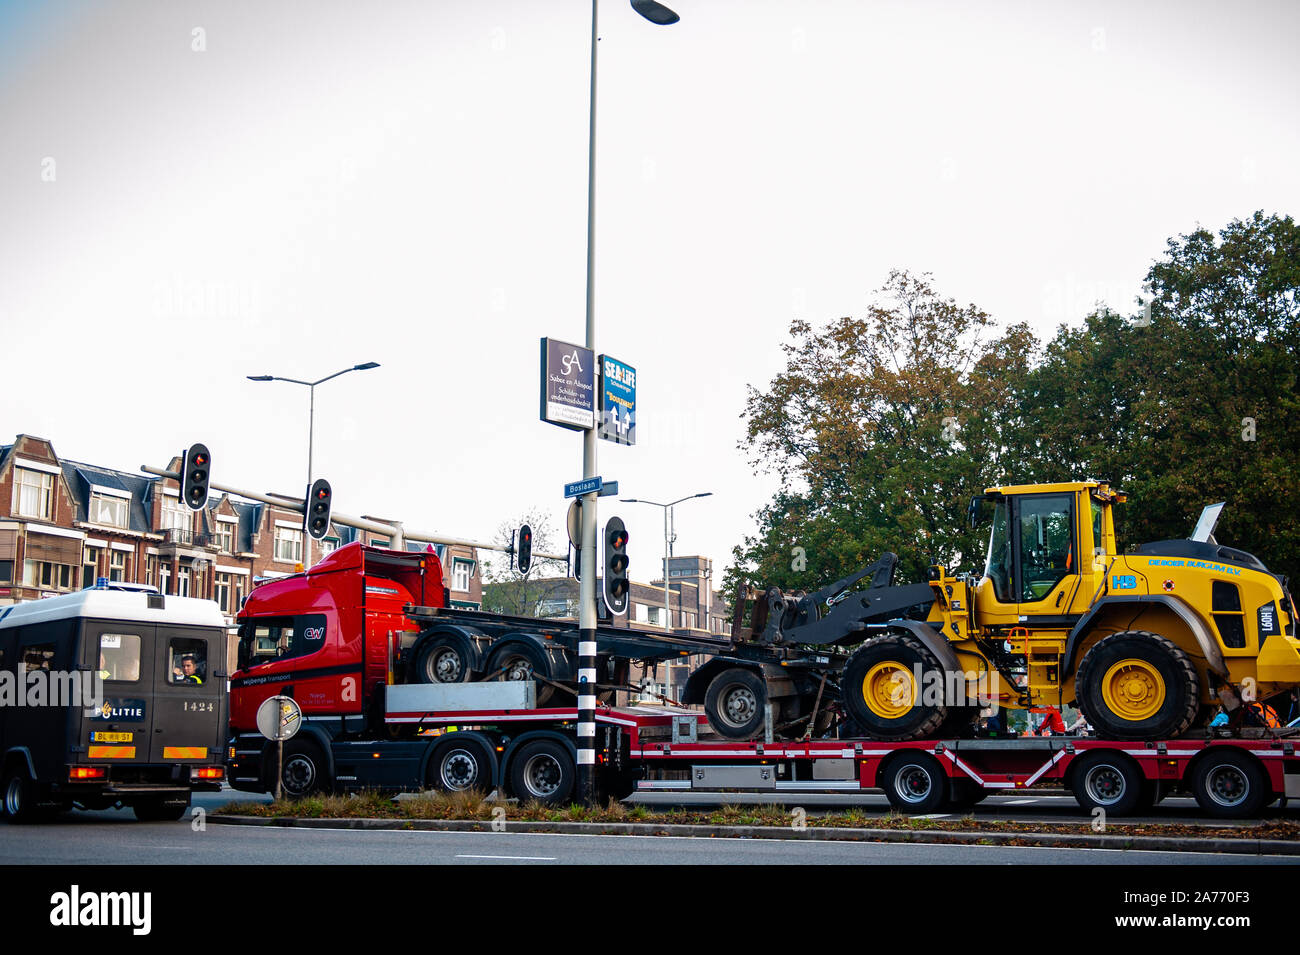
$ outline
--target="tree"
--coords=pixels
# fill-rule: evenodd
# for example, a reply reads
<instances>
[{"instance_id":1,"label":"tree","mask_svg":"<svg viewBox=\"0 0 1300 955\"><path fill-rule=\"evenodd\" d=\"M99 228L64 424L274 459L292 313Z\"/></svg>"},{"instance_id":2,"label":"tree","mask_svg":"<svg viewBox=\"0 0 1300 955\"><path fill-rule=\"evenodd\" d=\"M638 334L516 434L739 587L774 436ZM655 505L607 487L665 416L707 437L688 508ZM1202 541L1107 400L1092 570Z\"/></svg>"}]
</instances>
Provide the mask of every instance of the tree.
<instances>
[{"instance_id":1,"label":"tree","mask_svg":"<svg viewBox=\"0 0 1300 955\"><path fill-rule=\"evenodd\" d=\"M800 320L792 323L785 368L764 390L749 389L745 442L756 466L777 473L783 485L772 502L758 513L758 531L733 552L737 563L727 576L731 589L740 578L789 588L814 586L858 570L888 550L899 554L902 579L921 580L930 561L973 563L982 547L963 521L968 501L1005 470L1019 440L1017 402L1038 344L1026 327L1016 326L990 341L991 319L977 307L938 297L926 277L895 271L864 318L841 317L821 331Z\"/></svg>"},{"instance_id":2,"label":"tree","mask_svg":"<svg viewBox=\"0 0 1300 955\"><path fill-rule=\"evenodd\" d=\"M523 617L566 616L563 609L555 607L554 603L564 598L568 588L567 578L562 575L563 562L540 557L541 553L556 552L548 516L538 508L533 508L516 521L500 524L493 539L503 548L518 543L513 539L522 523L530 525L533 532L533 558L528 573L520 574L515 560L502 551L484 562L483 608L491 612Z\"/></svg>"}]
</instances>

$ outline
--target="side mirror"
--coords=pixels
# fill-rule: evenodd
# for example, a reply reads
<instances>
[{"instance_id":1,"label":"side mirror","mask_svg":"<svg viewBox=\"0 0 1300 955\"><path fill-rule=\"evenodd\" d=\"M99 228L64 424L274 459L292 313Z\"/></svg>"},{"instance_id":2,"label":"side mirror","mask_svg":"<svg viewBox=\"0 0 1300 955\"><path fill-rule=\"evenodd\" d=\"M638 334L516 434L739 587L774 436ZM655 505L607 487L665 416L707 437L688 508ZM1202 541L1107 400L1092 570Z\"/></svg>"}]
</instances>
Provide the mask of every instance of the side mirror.
<instances>
[{"instance_id":1,"label":"side mirror","mask_svg":"<svg viewBox=\"0 0 1300 955\"><path fill-rule=\"evenodd\" d=\"M983 495L974 495L971 499L968 509L968 517L970 528L975 531L978 528L979 516L979 505L984 499Z\"/></svg>"},{"instance_id":2,"label":"side mirror","mask_svg":"<svg viewBox=\"0 0 1300 955\"><path fill-rule=\"evenodd\" d=\"M244 671L249 665L249 651L248 642L241 638L238 643L237 648L237 668Z\"/></svg>"}]
</instances>

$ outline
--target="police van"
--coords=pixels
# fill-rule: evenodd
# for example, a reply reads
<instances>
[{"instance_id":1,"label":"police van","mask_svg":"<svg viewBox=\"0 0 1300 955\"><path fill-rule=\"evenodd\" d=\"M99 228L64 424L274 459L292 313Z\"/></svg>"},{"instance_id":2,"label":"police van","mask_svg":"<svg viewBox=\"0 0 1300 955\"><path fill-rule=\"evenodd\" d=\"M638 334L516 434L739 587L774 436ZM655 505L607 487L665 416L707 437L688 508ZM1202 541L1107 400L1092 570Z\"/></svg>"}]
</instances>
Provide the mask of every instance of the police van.
<instances>
[{"instance_id":1,"label":"police van","mask_svg":"<svg viewBox=\"0 0 1300 955\"><path fill-rule=\"evenodd\" d=\"M222 747L227 717L226 624L216 602L161 594L151 587L101 582L95 588L0 608L0 809L8 822L36 821L73 806L88 810L130 805L139 820L175 820L184 815L194 791L218 791L224 776Z\"/></svg>"}]
</instances>

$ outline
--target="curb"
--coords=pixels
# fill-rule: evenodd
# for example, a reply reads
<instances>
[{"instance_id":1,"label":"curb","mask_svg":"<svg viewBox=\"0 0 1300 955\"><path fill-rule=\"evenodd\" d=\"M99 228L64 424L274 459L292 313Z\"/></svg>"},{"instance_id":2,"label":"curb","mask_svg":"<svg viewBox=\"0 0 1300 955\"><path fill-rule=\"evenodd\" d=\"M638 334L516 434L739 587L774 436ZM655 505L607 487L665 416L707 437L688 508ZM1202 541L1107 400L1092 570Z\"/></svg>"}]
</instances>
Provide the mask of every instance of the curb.
<instances>
[{"instance_id":1,"label":"curb","mask_svg":"<svg viewBox=\"0 0 1300 955\"><path fill-rule=\"evenodd\" d=\"M1159 851L1286 856L1300 856L1300 842L1244 838L1240 839L1050 833L973 832L937 830L854 829L810 826L802 830L771 826L716 826L640 823L598 823L518 821L502 823L505 828L497 831L598 835L664 836L702 838L775 839L932 844L973 844ZM208 821L221 824L289 828L339 828L361 830L494 832L492 822L461 820L342 818L333 819L284 817L228 816L209 814Z\"/></svg>"}]
</instances>

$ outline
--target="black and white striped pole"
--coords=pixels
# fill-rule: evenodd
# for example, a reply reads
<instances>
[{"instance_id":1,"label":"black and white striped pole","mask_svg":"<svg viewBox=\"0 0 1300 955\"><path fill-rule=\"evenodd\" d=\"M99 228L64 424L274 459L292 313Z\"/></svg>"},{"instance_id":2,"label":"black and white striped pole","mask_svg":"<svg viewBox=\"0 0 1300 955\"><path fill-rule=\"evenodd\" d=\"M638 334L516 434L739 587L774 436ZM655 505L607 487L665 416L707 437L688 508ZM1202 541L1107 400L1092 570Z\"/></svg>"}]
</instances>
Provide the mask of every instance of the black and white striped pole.
<instances>
[{"instance_id":1,"label":"black and white striped pole","mask_svg":"<svg viewBox=\"0 0 1300 955\"><path fill-rule=\"evenodd\" d=\"M589 805L595 801L596 639L596 509L597 491L584 495L581 511L580 595L579 624L577 755L577 785L580 801ZM589 168L586 301L586 348L596 353L594 282L595 260L595 206L598 0L592 0L589 136ZM677 22L678 14L654 0L630 0L633 9L652 23L665 26ZM583 478L595 478L597 462L597 432L593 427L583 432Z\"/></svg>"}]
</instances>

